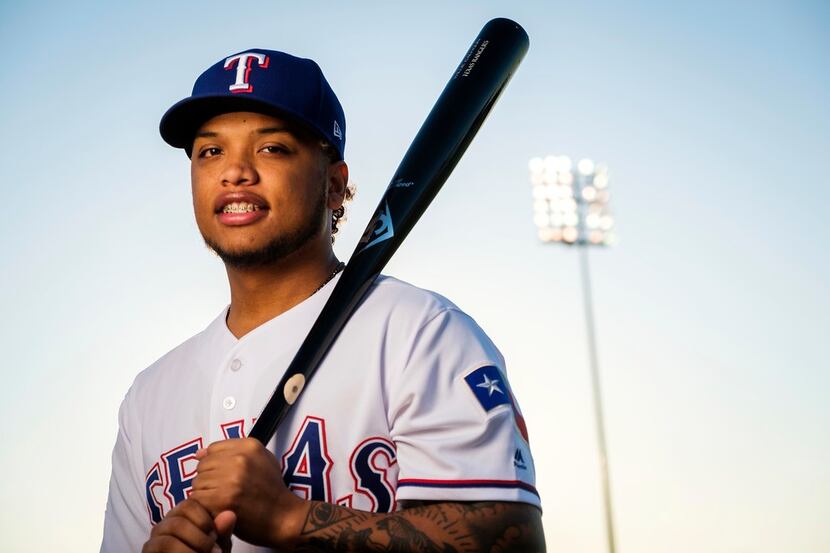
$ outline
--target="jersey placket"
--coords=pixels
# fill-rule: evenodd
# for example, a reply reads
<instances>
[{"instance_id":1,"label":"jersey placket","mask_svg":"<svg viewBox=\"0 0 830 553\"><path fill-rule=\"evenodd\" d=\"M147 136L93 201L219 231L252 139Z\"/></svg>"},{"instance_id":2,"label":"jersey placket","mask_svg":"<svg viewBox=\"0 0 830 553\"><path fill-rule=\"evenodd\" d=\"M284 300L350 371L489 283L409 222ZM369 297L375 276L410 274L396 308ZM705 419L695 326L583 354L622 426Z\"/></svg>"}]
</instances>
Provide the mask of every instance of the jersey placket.
<instances>
[{"instance_id":1,"label":"jersey placket","mask_svg":"<svg viewBox=\"0 0 830 553\"><path fill-rule=\"evenodd\" d=\"M251 425L249 418L250 406L247 399L249 395L245 389L250 384L245 377L245 371L250 370L248 350L244 341L239 341L220 362L217 368L210 401L210 429L207 438L209 443L229 438L243 437Z\"/></svg>"}]
</instances>

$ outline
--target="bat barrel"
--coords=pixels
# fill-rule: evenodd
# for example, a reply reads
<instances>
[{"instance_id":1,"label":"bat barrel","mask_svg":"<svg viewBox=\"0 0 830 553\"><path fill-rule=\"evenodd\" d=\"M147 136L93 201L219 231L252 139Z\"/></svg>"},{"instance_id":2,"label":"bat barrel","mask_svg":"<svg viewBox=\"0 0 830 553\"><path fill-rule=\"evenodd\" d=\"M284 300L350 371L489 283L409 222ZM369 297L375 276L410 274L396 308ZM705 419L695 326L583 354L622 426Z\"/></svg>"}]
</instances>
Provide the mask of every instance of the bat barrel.
<instances>
[{"instance_id":1,"label":"bat barrel","mask_svg":"<svg viewBox=\"0 0 830 553\"><path fill-rule=\"evenodd\" d=\"M424 180L446 180L489 113L496 100L509 81L528 49L529 39L523 28L509 19L494 19L486 24L474 41L454 73L407 151L392 180L390 188L399 180L406 182L417 177Z\"/></svg>"},{"instance_id":2,"label":"bat barrel","mask_svg":"<svg viewBox=\"0 0 830 553\"><path fill-rule=\"evenodd\" d=\"M263 443L267 443L327 353L334 341L381 271L433 199L456 165L520 63L529 48L529 39L523 28L513 21L499 18L489 21L481 30L447 84L403 158L362 237L327 302L249 434Z\"/></svg>"}]
</instances>

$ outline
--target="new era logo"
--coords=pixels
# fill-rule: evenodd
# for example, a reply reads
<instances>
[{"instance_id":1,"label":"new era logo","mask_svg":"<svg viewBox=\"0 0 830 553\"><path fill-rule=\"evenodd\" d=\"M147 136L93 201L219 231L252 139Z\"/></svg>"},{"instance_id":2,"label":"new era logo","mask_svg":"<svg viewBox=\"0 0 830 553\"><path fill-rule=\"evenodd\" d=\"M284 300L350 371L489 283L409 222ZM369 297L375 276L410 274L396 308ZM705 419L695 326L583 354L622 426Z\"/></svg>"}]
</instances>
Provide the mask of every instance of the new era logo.
<instances>
[{"instance_id":1,"label":"new era logo","mask_svg":"<svg viewBox=\"0 0 830 553\"><path fill-rule=\"evenodd\" d=\"M333 124L333 135L339 139L342 140L342 132L341 128L338 123L336 119Z\"/></svg>"}]
</instances>

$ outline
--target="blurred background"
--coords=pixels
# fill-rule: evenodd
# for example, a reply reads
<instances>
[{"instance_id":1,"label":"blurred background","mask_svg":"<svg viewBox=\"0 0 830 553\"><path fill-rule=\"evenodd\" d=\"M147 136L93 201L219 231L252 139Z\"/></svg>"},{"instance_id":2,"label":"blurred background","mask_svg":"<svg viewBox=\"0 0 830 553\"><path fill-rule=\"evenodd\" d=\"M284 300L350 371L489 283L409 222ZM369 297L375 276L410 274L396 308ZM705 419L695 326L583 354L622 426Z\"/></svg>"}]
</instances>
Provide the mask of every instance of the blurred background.
<instances>
[{"instance_id":1,"label":"blurred background","mask_svg":"<svg viewBox=\"0 0 830 553\"><path fill-rule=\"evenodd\" d=\"M564 154L606 162L618 244L589 251L618 552L807 553L830 552L830 373L825 339L830 321L827 160L830 149L830 4L817 1L577 2L246 2L80 2L0 2L0 129L3 196L12 204L0 220L0 288L3 389L0 417L8 422L0 454L0 492L7 514L0 519L4 552L97 551L101 533L118 405L137 372L211 321L229 299L222 263L205 250L191 217L188 159L162 142L156 129L162 112L187 94L200 71L232 52L254 47L281 49L318 60L345 107L348 125L347 157L358 192L335 250L347 259L406 148L480 27L491 17L510 17L523 25L532 39L529 55L443 190L385 272L444 294L473 316L501 348L530 429L549 551L607 551L578 255L574 248L538 241L528 165L530 158Z\"/></svg>"}]
</instances>

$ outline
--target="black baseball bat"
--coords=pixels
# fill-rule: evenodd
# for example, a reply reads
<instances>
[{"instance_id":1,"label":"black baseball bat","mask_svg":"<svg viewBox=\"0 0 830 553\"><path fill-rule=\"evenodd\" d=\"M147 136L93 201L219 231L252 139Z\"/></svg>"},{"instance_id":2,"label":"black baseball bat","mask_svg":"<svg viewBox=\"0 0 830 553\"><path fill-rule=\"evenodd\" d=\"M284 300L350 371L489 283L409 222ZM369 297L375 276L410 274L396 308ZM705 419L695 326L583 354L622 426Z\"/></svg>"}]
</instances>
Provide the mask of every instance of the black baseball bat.
<instances>
[{"instance_id":1,"label":"black baseball bat","mask_svg":"<svg viewBox=\"0 0 830 553\"><path fill-rule=\"evenodd\" d=\"M480 127L527 51L529 44L528 36L521 26L511 20L500 18L489 21L482 29L449 81L403 158L362 237L347 264L331 295L249 434L264 444L268 442L324 358L333 343L383 268L416 223L447 179Z\"/></svg>"}]
</instances>

